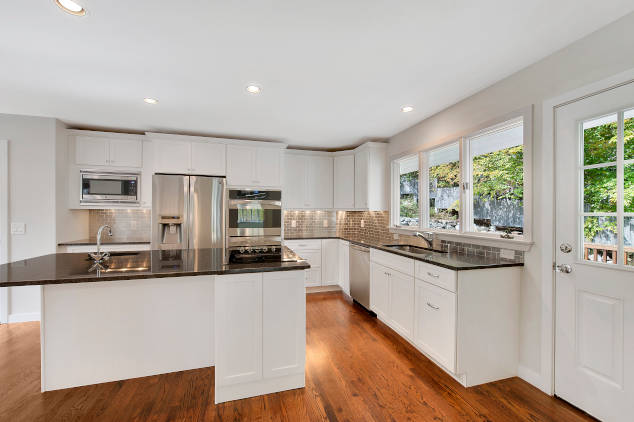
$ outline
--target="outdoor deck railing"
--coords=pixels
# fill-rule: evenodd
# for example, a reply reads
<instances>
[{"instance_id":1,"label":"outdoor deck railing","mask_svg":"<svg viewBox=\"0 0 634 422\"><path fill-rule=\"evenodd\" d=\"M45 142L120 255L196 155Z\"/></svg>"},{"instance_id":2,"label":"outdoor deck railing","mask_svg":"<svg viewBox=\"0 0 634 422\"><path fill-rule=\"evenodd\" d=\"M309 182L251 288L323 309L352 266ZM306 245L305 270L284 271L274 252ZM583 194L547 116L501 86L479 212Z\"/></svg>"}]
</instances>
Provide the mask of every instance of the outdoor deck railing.
<instances>
[{"instance_id":1,"label":"outdoor deck railing","mask_svg":"<svg viewBox=\"0 0 634 422\"><path fill-rule=\"evenodd\" d=\"M587 260L600 262L617 264L618 262L617 251L618 249L616 245L609 245L586 243L584 245L584 259ZM634 265L634 247L628 247L624 247L623 262L627 265ZM608 262L608 259L608 254L611 256Z\"/></svg>"}]
</instances>

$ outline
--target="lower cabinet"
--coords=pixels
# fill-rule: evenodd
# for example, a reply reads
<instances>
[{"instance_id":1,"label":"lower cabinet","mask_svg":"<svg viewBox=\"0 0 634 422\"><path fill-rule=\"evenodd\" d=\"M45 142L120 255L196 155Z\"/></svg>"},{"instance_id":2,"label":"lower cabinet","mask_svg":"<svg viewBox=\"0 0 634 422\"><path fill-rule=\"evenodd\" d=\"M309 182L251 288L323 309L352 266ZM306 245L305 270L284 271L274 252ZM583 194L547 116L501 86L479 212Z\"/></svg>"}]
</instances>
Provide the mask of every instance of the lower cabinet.
<instances>
[{"instance_id":1,"label":"lower cabinet","mask_svg":"<svg viewBox=\"0 0 634 422\"><path fill-rule=\"evenodd\" d=\"M214 299L215 307L215 403L304 387L306 324L305 296L302 270L279 272L228 275L216 276L215 281Z\"/></svg>"},{"instance_id":2,"label":"lower cabinet","mask_svg":"<svg viewBox=\"0 0 634 422\"><path fill-rule=\"evenodd\" d=\"M371 263L371 308L376 314L402 336L411 340L413 333L414 311L414 277L400 272L376 263Z\"/></svg>"},{"instance_id":3,"label":"lower cabinet","mask_svg":"<svg viewBox=\"0 0 634 422\"><path fill-rule=\"evenodd\" d=\"M415 311L413 340L416 345L427 353L447 369L454 373L456 368L456 294L421 280L415 280Z\"/></svg>"},{"instance_id":4,"label":"lower cabinet","mask_svg":"<svg viewBox=\"0 0 634 422\"><path fill-rule=\"evenodd\" d=\"M339 260L338 264L339 270L339 284L343 291L348 295L350 295L349 262L349 242L344 240L339 240L339 245L338 254Z\"/></svg>"},{"instance_id":5,"label":"lower cabinet","mask_svg":"<svg viewBox=\"0 0 634 422\"><path fill-rule=\"evenodd\" d=\"M390 291L389 284L389 269L379 264L372 262L371 265L371 293L370 297L371 301L371 308L377 315L377 316L385 321L389 321L389 295Z\"/></svg>"}]
</instances>

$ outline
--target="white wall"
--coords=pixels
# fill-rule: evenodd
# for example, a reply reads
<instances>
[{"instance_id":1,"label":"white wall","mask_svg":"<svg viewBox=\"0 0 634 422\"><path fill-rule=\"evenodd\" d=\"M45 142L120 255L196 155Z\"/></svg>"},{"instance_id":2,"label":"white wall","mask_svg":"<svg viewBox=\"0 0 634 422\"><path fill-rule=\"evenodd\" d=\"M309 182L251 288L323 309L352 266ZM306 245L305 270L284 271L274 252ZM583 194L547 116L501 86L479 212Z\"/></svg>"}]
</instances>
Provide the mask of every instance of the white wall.
<instances>
[{"instance_id":1,"label":"white wall","mask_svg":"<svg viewBox=\"0 0 634 422\"><path fill-rule=\"evenodd\" d=\"M552 256L550 251L553 240L552 233L547 230L552 224L552 180L542 180L542 161L552 150L552 145L543 145L541 138L542 130L542 103L550 98L634 67L634 14L630 14L531 66L428 118L393 137L390 141L388 155L393 156L450 140L466 133L478 125L529 105L534 105L533 134L533 184L534 188L533 233L535 245L526 255L522 284L520 358L520 375L530 382L545 385L541 361L541 288L542 278L551 277Z\"/></svg>"},{"instance_id":2,"label":"white wall","mask_svg":"<svg viewBox=\"0 0 634 422\"><path fill-rule=\"evenodd\" d=\"M9 222L20 222L26 224L26 233L22 235L10 235L8 256L9 262L55 252L55 119L0 114L0 138L9 140ZM9 321L17 321L39 319L40 305L40 288L35 286L8 288L8 307Z\"/></svg>"}]
</instances>

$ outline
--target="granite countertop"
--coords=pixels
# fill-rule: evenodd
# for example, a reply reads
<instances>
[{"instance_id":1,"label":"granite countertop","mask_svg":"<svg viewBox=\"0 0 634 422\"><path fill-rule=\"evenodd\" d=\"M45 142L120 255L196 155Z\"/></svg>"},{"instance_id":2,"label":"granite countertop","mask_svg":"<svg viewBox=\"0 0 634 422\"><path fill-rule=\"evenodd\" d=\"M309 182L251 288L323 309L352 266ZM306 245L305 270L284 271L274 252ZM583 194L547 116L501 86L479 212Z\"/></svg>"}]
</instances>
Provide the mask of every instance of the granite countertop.
<instances>
[{"instance_id":1,"label":"granite countertop","mask_svg":"<svg viewBox=\"0 0 634 422\"><path fill-rule=\"evenodd\" d=\"M449 253L437 252L430 250L424 254L417 254L386 247L384 243L372 241L361 238L351 238L338 236L327 233L322 234L324 235L312 234L305 236L291 236L285 237L285 240L320 239L340 239L348 241L351 243L376 249L421 261L456 271L522 266L524 266L523 262L483 256L458 254L453 252Z\"/></svg>"},{"instance_id":2,"label":"granite countertop","mask_svg":"<svg viewBox=\"0 0 634 422\"><path fill-rule=\"evenodd\" d=\"M100 244L105 245L109 244L114 245L139 244L149 244L152 242L147 238L121 238L106 236L104 235ZM96 245L97 243L96 237L94 238L90 238L70 241L62 242L58 243L58 246L85 246Z\"/></svg>"},{"instance_id":3,"label":"granite countertop","mask_svg":"<svg viewBox=\"0 0 634 422\"><path fill-rule=\"evenodd\" d=\"M77 283L136 279L228 274L298 270L310 268L308 263L288 248L284 248L282 260L274 262L263 262L223 265L223 252L221 248L210 248L208 249L178 250L158 250L131 252L112 252L106 268L101 271L91 269L93 263L86 253L60 253L47 255L0 265L0 287Z\"/></svg>"}]
</instances>

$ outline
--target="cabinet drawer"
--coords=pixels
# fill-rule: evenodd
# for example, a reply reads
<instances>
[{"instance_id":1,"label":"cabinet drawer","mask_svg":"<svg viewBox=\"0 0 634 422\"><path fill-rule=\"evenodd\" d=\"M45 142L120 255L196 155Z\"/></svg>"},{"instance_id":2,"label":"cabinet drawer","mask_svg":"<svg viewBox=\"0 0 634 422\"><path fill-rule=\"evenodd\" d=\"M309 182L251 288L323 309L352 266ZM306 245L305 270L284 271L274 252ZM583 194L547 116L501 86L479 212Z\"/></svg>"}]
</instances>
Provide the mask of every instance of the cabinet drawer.
<instances>
[{"instance_id":1,"label":"cabinet drawer","mask_svg":"<svg viewBox=\"0 0 634 422\"><path fill-rule=\"evenodd\" d=\"M455 372L456 364L456 294L420 280L416 280L415 297L415 344L451 372Z\"/></svg>"},{"instance_id":2,"label":"cabinet drawer","mask_svg":"<svg viewBox=\"0 0 634 422\"><path fill-rule=\"evenodd\" d=\"M415 277L419 279L453 292L456 292L457 272L452 270L419 261L415 261Z\"/></svg>"},{"instance_id":3,"label":"cabinet drawer","mask_svg":"<svg viewBox=\"0 0 634 422\"><path fill-rule=\"evenodd\" d=\"M306 260L311 266L311 268L321 268L322 255L320 250L311 250L295 249L294 251L302 258Z\"/></svg>"},{"instance_id":4,"label":"cabinet drawer","mask_svg":"<svg viewBox=\"0 0 634 422\"><path fill-rule=\"evenodd\" d=\"M415 271L414 266L414 259L407 258L391 253L375 249L371 249L371 261L382 265L400 272L407 275L413 276Z\"/></svg>"},{"instance_id":5,"label":"cabinet drawer","mask_svg":"<svg viewBox=\"0 0 634 422\"><path fill-rule=\"evenodd\" d=\"M284 243L286 246L296 251L299 250L310 249L314 249L321 250L321 239L303 239L299 240L285 240Z\"/></svg>"}]
</instances>

